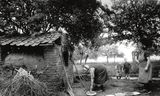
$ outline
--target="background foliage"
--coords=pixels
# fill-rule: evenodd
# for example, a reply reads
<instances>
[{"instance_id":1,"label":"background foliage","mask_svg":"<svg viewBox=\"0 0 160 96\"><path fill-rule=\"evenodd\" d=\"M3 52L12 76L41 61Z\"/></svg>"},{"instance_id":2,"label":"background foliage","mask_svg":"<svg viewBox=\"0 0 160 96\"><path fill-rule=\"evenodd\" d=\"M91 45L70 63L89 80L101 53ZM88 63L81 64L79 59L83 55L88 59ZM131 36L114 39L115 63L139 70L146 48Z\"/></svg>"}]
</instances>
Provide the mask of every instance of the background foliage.
<instances>
[{"instance_id":1,"label":"background foliage","mask_svg":"<svg viewBox=\"0 0 160 96\"><path fill-rule=\"evenodd\" d=\"M114 0L114 4L113 7L112 7L115 13L115 15L113 15L110 21L114 24L111 25L110 23L110 30L112 34L110 37L116 41L128 40L133 41L136 43L141 42L146 48L151 49L157 50L159 47L160 26L160 5L158 2L158 0Z\"/></svg>"},{"instance_id":2,"label":"background foliage","mask_svg":"<svg viewBox=\"0 0 160 96\"><path fill-rule=\"evenodd\" d=\"M84 42L84 45L88 45L90 42L93 46L97 44L96 40L102 31L102 23L99 18L98 14L96 14L98 8L100 8L106 12L106 13L110 14L110 10L103 6L102 5L101 3L96 0L0 0L0 35L12 36L23 35L35 35L44 33L48 32L52 30L58 30L58 28L63 27L68 32L70 44L75 45L79 44L79 42Z\"/></svg>"}]
</instances>

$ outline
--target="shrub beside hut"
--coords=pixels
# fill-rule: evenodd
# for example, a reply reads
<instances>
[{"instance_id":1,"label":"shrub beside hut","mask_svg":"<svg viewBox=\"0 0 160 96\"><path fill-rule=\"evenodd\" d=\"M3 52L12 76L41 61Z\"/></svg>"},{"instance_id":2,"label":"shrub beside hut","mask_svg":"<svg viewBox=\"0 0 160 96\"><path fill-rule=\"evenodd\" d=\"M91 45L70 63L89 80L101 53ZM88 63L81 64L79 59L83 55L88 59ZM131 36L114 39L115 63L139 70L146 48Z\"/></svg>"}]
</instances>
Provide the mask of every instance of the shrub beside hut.
<instances>
[{"instance_id":1,"label":"shrub beside hut","mask_svg":"<svg viewBox=\"0 0 160 96\"><path fill-rule=\"evenodd\" d=\"M56 32L50 32L52 33L48 33L35 36L27 36L7 37L1 37L0 44L0 62L2 70L2 75L6 78L11 78L16 74L15 69L18 68L22 67L29 72L36 78L40 81L46 83L46 84L49 89L49 91L54 93L50 96L54 96L53 94L56 94L61 91L64 90L66 83L66 78L65 71L66 71L69 78L69 81L71 85L73 81L73 70L72 65L69 60L68 57L70 56L64 56L65 51L70 51L68 50L63 50L64 48L67 49L66 44L62 44L67 40L64 40L64 36L62 33ZM63 69L65 68L66 70Z\"/></svg>"}]
</instances>

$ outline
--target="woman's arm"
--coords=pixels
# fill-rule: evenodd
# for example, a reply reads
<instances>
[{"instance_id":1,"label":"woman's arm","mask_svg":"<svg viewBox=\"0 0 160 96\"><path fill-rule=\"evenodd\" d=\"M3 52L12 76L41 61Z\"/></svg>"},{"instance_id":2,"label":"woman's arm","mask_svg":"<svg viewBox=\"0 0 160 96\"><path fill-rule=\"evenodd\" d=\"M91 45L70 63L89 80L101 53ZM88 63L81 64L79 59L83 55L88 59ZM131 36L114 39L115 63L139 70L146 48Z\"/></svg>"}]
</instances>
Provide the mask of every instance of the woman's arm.
<instances>
[{"instance_id":1,"label":"woman's arm","mask_svg":"<svg viewBox=\"0 0 160 96\"><path fill-rule=\"evenodd\" d=\"M136 56L135 59L136 62L139 63L138 56Z\"/></svg>"},{"instance_id":2,"label":"woman's arm","mask_svg":"<svg viewBox=\"0 0 160 96\"><path fill-rule=\"evenodd\" d=\"M145 68L145 71L148 71L150 63L150 57L147 57L147 64Z\"/></svg>"}]
</instances>

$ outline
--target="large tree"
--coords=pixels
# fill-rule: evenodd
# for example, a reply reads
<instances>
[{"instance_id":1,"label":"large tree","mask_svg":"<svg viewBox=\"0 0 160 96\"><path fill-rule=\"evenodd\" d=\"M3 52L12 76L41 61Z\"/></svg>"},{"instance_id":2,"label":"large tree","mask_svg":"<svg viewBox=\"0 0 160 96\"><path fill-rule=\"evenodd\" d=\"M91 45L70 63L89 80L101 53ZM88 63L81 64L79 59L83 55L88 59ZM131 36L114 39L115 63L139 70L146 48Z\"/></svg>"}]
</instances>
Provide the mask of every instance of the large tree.
<instances>
[{"instance_id":1,"label":"large tree","mask_svg":"<svg viewBox=\"0 0 160 96\"><path fill-rule=\"evenodd\" d=\"M111 13L108 9L104 7L101 3L96 0L0 0L0 34L3 35L7 35L9 34L10 36L19 35L19 33L22 35L28 35L39 34L44 33L50 31L50 29L55 28L56 30L60 27L63 27L68 33L71 42L69 43L75 45L79 43L80 42L86 42L83 44L92 43L92 45L95 45L96 39L102 31L102 23L99 18L98 14L96 14L97 9L100 8L109 14Z\"/></svg>"},{"instance_id":2,"label":"large tree","mask_svg":"<svg viewBox=\"0 0 160 96\"><path fill-rule=\"evenodd\" d=\"M145 46L148 48L158 49L156 48L159 46L160 28L160 5L158 2L158 0L114 0L113 5L113 7L112 7L116 14L110 18L112 18L111 22L109 22L108 27L112 28L111 29L110 32L114 33L112 35L111 33L111 38L115 40L115 41L128 40L134 41L135 43L140 42Z\"/></svg>"}]
</instances>

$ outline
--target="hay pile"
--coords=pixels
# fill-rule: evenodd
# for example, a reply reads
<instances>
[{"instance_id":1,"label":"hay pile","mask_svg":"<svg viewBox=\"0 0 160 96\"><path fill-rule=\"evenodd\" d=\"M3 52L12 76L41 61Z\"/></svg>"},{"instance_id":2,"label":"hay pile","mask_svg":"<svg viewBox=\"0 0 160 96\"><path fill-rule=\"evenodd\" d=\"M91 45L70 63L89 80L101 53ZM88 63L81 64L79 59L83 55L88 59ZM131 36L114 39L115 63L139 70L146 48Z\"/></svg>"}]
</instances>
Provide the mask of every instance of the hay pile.
<instances>
[{"instance_id":1,"label":"hay pile","mask_svg":"<svg viewBox=\"0 0 160 96\"><path fill-rule=\"evenodd\" d=\"M2 92L2 96L48 96L49 94L47 90L47 86L43 83L35 79L34 78L31 74L22 68L21 67L18 71L17 69L17 74L15 75L13 79L9 80L6 82L5 83L1 91Z\"/></svg>"}]
</instances>

